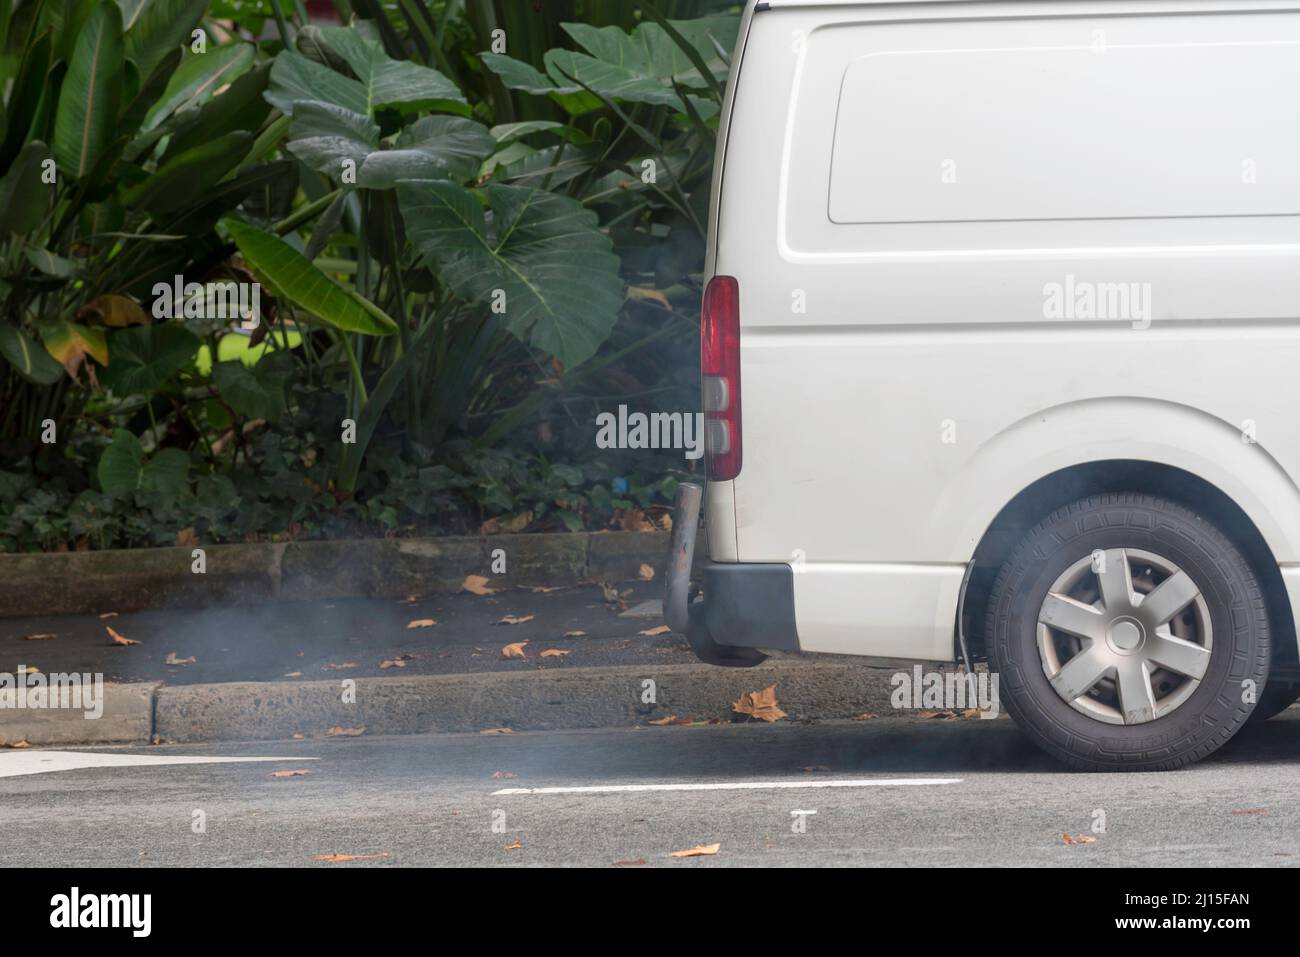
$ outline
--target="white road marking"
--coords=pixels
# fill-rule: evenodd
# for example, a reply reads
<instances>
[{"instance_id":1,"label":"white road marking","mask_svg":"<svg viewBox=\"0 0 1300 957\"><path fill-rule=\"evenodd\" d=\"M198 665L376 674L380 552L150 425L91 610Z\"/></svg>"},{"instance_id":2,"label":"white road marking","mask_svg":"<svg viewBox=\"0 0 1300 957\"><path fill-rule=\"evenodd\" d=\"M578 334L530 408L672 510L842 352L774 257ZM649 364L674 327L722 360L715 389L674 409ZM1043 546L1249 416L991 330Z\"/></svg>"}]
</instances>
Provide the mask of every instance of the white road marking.
<instances>
[{"instance_id":1,"label":"white road marking","mask_svg":"<svg viewBox=\"0 0 1300 957\"><path fill-rule=\"evenodd\" d=\"M535 794L583 794L739 790L790 789L860 787L927 786L959 783L964 779L954 778L913 778L909 779L867 779L754 782L691 783L527 788L508 788L492 792L492 796Z\"/></svg>"},{"instance_id":2,"label":"white road marking","mask_svg":"<svg viewBox=\"0 0 1300 957\"><path fill-rule=\"evenodd\" d=\"M205 757L197 756L70 752L64 751L22 750L0 753L0 778L51 772L96 768L206 764L248 762L297 762L318 760L310 757Z\"/></svg>"}]
</instances>

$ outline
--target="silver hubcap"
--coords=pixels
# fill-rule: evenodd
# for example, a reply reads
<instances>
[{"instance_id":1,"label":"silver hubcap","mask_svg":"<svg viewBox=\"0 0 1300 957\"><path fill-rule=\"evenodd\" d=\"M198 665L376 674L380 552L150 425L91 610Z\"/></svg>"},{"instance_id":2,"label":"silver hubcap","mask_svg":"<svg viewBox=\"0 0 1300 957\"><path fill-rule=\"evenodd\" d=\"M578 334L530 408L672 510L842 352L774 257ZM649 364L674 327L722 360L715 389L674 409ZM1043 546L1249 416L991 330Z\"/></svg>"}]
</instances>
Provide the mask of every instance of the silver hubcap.
<instances>
[{"instance_id":1,"label":"silver hubcap","mask_svg":"<svg viewBox=\"0 0 1300 957\"><path fill-rule=\"evenodd\" d=\"M1153 553L1132 549L1113 549L1096 552L1068 568L1050 588L1038 615L1038 647L1044 672L1056 693L1076 710L1113 724L1141 724L1169 714L1187 700L1205 675L1211 658L1212 630L1208 608L1198 586L1179 566Z\"/></svg>"}]
</instances>

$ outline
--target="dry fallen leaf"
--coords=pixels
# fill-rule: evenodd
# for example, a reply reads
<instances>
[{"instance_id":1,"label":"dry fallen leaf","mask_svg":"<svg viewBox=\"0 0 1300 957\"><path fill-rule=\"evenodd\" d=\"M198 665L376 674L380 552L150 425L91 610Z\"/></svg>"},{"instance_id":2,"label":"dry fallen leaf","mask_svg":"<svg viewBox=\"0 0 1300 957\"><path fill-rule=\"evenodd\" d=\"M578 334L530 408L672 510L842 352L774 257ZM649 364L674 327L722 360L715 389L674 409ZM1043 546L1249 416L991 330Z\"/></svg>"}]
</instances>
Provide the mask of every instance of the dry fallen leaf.
<instances>
[{"instance_id":1,"label":"dry fallen leaf","mask_svg":"<svg viewBox=\"0 0 1300 957\"><path fill-rule=\"evenodd\" d=\"M0 741L0 747L11 749L25 749L31 747L31 743L25 739L21 739L13 742Z\"/></svg>"},{"instance_id":2,"label":"dry fallen leaf","mask_svg":"<svg viewBox=\"0 0 1300 957\"><path fill-rule=\"evenodd\" d=\"M180 666L198 662L194 655L183 659L177 657L175 652L169 652L164 661L165 665Z\"/></svg>"},{"instance_id":3,"label":"dry fallen leaf","mask_svg":"<svg viewBox=\"0 0 1300 957\"><path fill-rule=\"evenodd\" d=\"M769 722L773 722L788 715L777 706L775 684L757 692L746 692L733 706L733 711Z\"/></svg>"},{"instance_id":4,"label":"dry fallen leaf","mask_svg":"<svg viewBox=\"0 0 1300 957\"><path fill-rule=\"evenodd\" d=\"M345 670L358 667L357 663L353 662L347 662L343 663L328 663L321 667L324 670L330 671L339 670Z\"/></svg>"},{"instance_id":5,"label":"dry fallen leaf","mask_svg":"<svg viewBox=\"0 0 1300 957\"><path fill-rule=\"evenodd\" d=\"M38 641L54 639L57 635L53 633L38 633L23 636L23 640L32 641Z\"/></svg>"},{"instance_id":6,"label":"dry fallen leaf","mask_svg":"<svg viewBox=\"0 0 1300 957\"><path fill-rule=\"evenodd\" d=\"M274 778L287 778L307 775L311 773L309 770L279 770L271 772L270 776Z\"/></svg>"},{"instance_id":7,"label":"dry fallen leaf","mask_svg":"<svg viewBox=\"0 0 1300 957\"><path fill-rule=\"evenodd\" d=\"M505 727L499 727L480 730L479 734L484 735L513 734L513 730Z\"/></svg>"},{"instance_id":8,"label":"dry fallen leaf","mask_svg":"<svg viewBox=\"0 0 1300 957\"><path fill-rule=\"evenodd\" d=\"M568 638L586 636L587 632L580 630L579 630L565 632L561 637Z\"/></svg>"},{"instance_id":9,"label":"dry fallen leaf","mask_svg":"<svg viewBox=\"0 0 1300 957\"><path fill-rule=\"evenodd\" d=\"M551 657L562 657L571 654L571 650L552 649L547 649L540 653L540 657L546 658Z\"/></svg>"},{"instance_id":10,"label":"dry fallen leaf","mask_svg":"<svg viewBox=\"0 0 1300 957\"><path fill-rule=\"evenodd\" d=\"M199 545L199 539L193 527L187 527L180 530L176 535L175 544L178 547L194 547Z\"/></svg>"},{"instance_id":11,"label":"dry fallen leaf","mask_svg":"<svg viewBox=\"0 0 1300 957\"><path fill-rule=\"evenodd\" d=\"M668 725L677 720L677 715L669 715L660 719L650 720L648 723L652 725Z\"/></svg>"},{"instance_id":12,"label":"dry fallen leaf","mask_svg":"<svg viewBox=\"0 0 1300 957\"><path fill-rule=\"evenodd\" d=\"M638 858L640 859L618 861L614 862L614 866L635 866L644 865L648 862L643 858Z\"/></svg>"},{"instance_id":13,"label":"dry fallen leaf","mask_svg":"<svg viewBox=\"0 0 1300 957\"><path fill-rule=\"evenodd\" d=\"M107 612L97 615L101 620L115 617L119 616L117 612Z\"/></svg>"},{"instance_id":14,"label":"dry fallen leaf","mask_svg":"<svg viewBox=\"0 0 1300 957\"><path fill-rule=\"evenodd\" d=\"M671 856L675 858L684 858L702 856L709 856L716 855L720 849L720 843L697 846L689 849L671 852Z\"/></svg>"},{"instance_id":15,"label":"dry fallen leaf","mask_svg":"<svg viewBox=\"0 0 1300 957\"><path fill-rule=\"evenodd\" d=\"M879 719L879 714L875 712L864 712L854 716L850 720L861 721Z\"/></svg>"},{"instance_id":16,"label":"dry fallen leaf","mask_svg":"<svg viewBox=\"0 0 1300 957\"><path fill-rule=\"evenodd\" d=\"M1074 837L1067 833L1061 835L1064 845L1087 844L1095 843L1098 838L1088 835L1082 835Z\"/></svg>"},{"instance_id":17,"label":"dry fallen leaf","mask_svg":"<svg viewBox=\"0 0 1300 957\"><path fill-rule=\"evenodd\" d=\"M648 564L642 563L639 568L638 575L641 580L652 580L655 576L654 568Z\"/></svg>"},{"instance_id":18,"label":"dry fallen leaf","mask_svg":"<svg viewBox=\"0 0 1300 957\"><path fill-rule=\"evenodd\" d=\"M519 586L533 593L549 593L561 590L568 586Z\"/></svg>"},{"instance_id":19,"label":"dry fallen leaf","mask_svg":"<svg viewBox=\"0 0 1300 957\"><path fill-rule=\"evenodd\" d=\"M140 645L140 641L126 638L110 626L105 626L108 633L112 640L113 644L121 646Z\"/></svg>"},{"instance_id":20,"label":"dry fallen leaf","mask_svg":"<svg viewBox=\"0 0 1300 957\"><path fill-rule=\"evenodd\" d=\"M406 626L406 630L410 630L424 628L433 626L438 623L432 619L418 619L410 621Z\"/></svg>"},{"instance_id":21,"label":"dry fallen leaf","mask_svg":"<svg viewBox=\"0 0 1300 957\"><path fill-rule=\"evenodd\" d=\"M326 737L336 737L340 736L355 737L363 735L366 729L365 726L354 728L345 728L336 725L325 732Z\"/></svg>"},{"instance_id":22,"label":"dry fallen leaf","mask_svg":"<svg viewBox=\"0 0 1300 957\"><path fill-rule=\"evenodd\" d=\"M380 663L381 670L393 667L398 668L405 668L407 664L406 660L400 659L393 660L385 660Z\"/></svg>"},{"instance_id":23,"label":"dry fallen leaf","mask_svg":"<svg viewBox=\"0 0 1300 957\"><path fill-rule=\"evenodd\" d=\"M465 579L461 586L461 590L469 592L473 594L483 596L495 594L497 590L486 586L489 579L484 576L474 575L469 575Z\"/></svg>"},{"instance_id":24,"label":"dry fallen leaf","mask_svg":"<svg viewBox=\"0 0 1300 957\"><path fill-rule=\"evenodd\" d=\"M642 630L638 632L638 635L652 636L664 634L671 632L672 629L666 625L662 625L654 628Z\"/></svg>"},{"instance_id":25,"label":"dry fallen leaf","mask_svg":"<svg viewBox=\"0 0 1300 957\"><path fill-rule=\"evenodd\" d=\"M507 615L498 620L497 624L516 625L528 622L534 619L535 615L529 615L520 617L518 616Z\"/></svg>"},{"instance_id":26,"label":"dry fallen leaf","mask_svg":"<svg viewBox=\"0 0 1300 957\"><path fill-rule=\"evenodd\" d=\"M522 847L521 842L517 841L514 844L506 846L505 850L510 850L519 849Z\"/></svg>"},{"instance_id":27,"label":"dry fallen leaf","mask_svg":"<svg viewBox=\"0 0 1300 957\"><path fill-rule=\"evenodd\" d=\"M526 641L514 643L505 645L501 650L501 658L525 658L524 647L530 642Z\"/></svg>"},{"instance_id":28,"label":"dry fallen leaf","mask_svg":"<svg viewBox=\"0 0 1300 957\"><path fill-rule=\"evenodd\" d=\"M331 863L382 859L390 857L389 851L372 854L329 854L317 855L315 859L318 861Z\"/></svg>"},{"instance_id":29,"label":"dry fallen leaf","mask_svg":"<svg viewBox=\"0 0 1300 957\"><path fill-rule=\"evenodd\" d=\"M298 678L303 677L303 672L293 672L291 673L287 673L282 677L289 678Z\"/></svg>"}]
</instances>

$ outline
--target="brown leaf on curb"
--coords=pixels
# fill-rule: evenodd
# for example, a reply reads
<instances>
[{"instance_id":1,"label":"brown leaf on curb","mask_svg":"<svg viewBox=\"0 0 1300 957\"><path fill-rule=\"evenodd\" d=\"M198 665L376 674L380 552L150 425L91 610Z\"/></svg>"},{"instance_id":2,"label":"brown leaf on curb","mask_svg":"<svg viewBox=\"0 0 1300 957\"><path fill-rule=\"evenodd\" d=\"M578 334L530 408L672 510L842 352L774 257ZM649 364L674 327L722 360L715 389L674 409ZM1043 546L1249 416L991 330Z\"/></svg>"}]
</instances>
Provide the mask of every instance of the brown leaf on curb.
<instances>
[{"instance_id":1,"label":"brown leaf on curb","mask_svg":"<svg viewBox=\"0 0 1300 957\"><path fill-rule=\"evenodd\" d=\"M433 619L418 619L407 622L406 630L411 630L432 627L438 623Z\"/></svg>"},{"instance_id":2,"label":"brown leaf on curb","mask_svg":"<svg viewBox=\"0 0 1300 957\"><path fill-rule=\"evenodd\" d=\"M510 734L514 733L512 729L504 727L483 729L478 732L482 735L489 735Z\"/></svg>"},{"instance_id":3,"label":"brown leaf on curb","mask_svg":"<svg viewBox=\"0 0 1300 957\"><path fill-rule=\"evenodd\" d=\"M653 636L670 633L672 629L666 625L662 625L654 628L642 630L638 632L638 635Z\"/></svg>"},{"instance_id":4,"label":"brown leaf on curb","mask_svg":"<svg viewBox=\"0 0 1300 957\"><path fill-rule=\"evenodd\" d=\"M113 644L121 646L140 645L140 641L126 638L110 626L105 626L107 632L112 640Z\"/></svg>"},{"instance_id":5,"label":"brown leaf on curb","mask_svg":"<svg viewBox=\"0 0 1300 957\"><path fill-rule=\"evenodd\" d=\"M520 841L516 841L514 844L506 846L505 849L508 850L521 849L522 845Z\"/></svg>"},{"instance_id":6,"label":"brown leaf on curb","mask_svg":"<svg viewBox=\"0 0 1300 957\"><path fill-rule=\"evenodd\" d=\"M525 623L534 619L535 615L519 616L507 615L498 620L497 624L516 625Z\"/></svg>"},{"instance_id":7,"label":"brown leaf on curb","mask_svg":"<svg viewBox=\"0 0 1300 957\"><path fill-rule=\"evenodd\" d=\"M172 666L181 666L194 663L198 663L196 657L192 656L185 658L178 658L174 651L168 653L165 659L164 664Z\"/></svg>"},{"instance_id":8,"label":"brown leaf on curb","mask_svg":"<svg viewBox=\"0 0 1300 957\"><path fill-rule=\"evenodd\" d=\"M12 742L0 740L0 748L13 749L24 749L29 748L32 746L30 742L25 739L22 739Z\"/></svg>"},{"instance_id":9,"label":"brown leaf on curb","mask_svg":"<svg viewBox=\"0 0 1300 957\"><path fill-rule=\"evenodd\" d=\"M543 594L550 593L565 589L570 586L518 586L533 593L539 593Z\"/></svg>"},{"instance_id":10,"label":"brown leaf on curb","mask_svg":"<svg viewBox=\"0 0 1300 957\"><path fill-rule=\"evenodd\" d=\"M587 635L586 631L578 630L573 631L567 631L562 636L563 638L582 637Z\"/></svg>"},{"instance_id":11,"label":"brown leaf on curb","mask_svg":"<svg viewBox=\"0 0 1300 957\"><path fill-rule=\"evenodd\" d=\"M861 721L878 719L881 716L875 712L864 712L854 716L850 719L856 721Z\"/></svg>"},{"instance_id":12,"label":"brown leaf on curb","mask_svg":"<svg viewBox=\"0 0 1300 957\"><path fill-rule=\"evenodd\" d=\"M279 770L271 772L270 776L274 778L288 778L292 777L305 776L311 773L309 770L300 770Z\"/></svg>"},{"instance_id":13,"label":"brown leaf on curb","mask_svg":"<svg viewBox=\"0 0 1300 957\"><path fill-rule=\"evenodd\" d=\"M390 852L381 852L372 854L327 854L317 855L315 859L316 861L332 863L384 859L390 856Z\"/></svg>"},{"instance_id":14,"label":"brown leaf on curb","mask_svg":"<svg viewBox=\"0 0 1300 957\"><path fill-rule=\"evenodd\" d=\"M738 713L769 722L774 722L788 715L777 706L775 684L757 692L746 692L733 706L732 711Z\"/></svg>"},{"instance_id":15,"label":"brown leaf on curb","mask_svg":"<svg viewBox=\"0 0 1300 957\"><path fill-rule=\"evenodd\" d=\"M522 641L505 645L501 650L500 654L502 658L525 658L524 647L530 642L526 641Z\"/></svg>"},{"instance_id":16,"label":"brown leaf on curb","mask_svg":"<svg viewBox=\"0 0 1300 957\"><path fill-rule=\"evenodd\" d=\"M355 737L363 735L366 731L366 727L362 726L354 728L344 728L341 726L333 726L325 732L325 737Z\"/></svg>"},{"instance_id":17,"label":"brown leaf on curb","mask_svg":"<svg viewBox=\"0 0 1300 957\"><path fill-rule=\"evenodd\" d=\"M715 843L713 844L697 846L686 850L673 851L670 856L674 858L684 858L702 856L711 856L715 855L719 852L721 843Z\"/></svg>"},{"instance_id":18,"label":"brown leaf on curb","mask_svg":"<svg viewBox=\"0 0 1300 957\"><path fill-rule=\"evenodd\" d=\"M647 722L652 725L665 726L669 725L674 726L689 726L699 724L706 724L710 722L698 721L689 717L680 717L674 714L658 719Z\"/></svg>"},{"instance_id":19,"label":"brown leaf on curb","mask_svg":"<svg viewBox=\"0 0 1300 957\"><path fill-rule=\"evenodd\" d=\"M31 641L38 641L54 639L57 635L54 633L38 633L22 636L22 640Z\"/></svg>"},{"instance_id":20,"label":"brown leaf on curb","mask_svg":"<svg viewBox=\"0 0 1300 957\"><path fill-rule=\"evenodd\" d=\"M1076 837L1064 832L1061 836L1063 844L1067 845L1086 844L1096 843L1097 838L1089 835L1081 835Z\"/></svg>"},{"instance_id":21,"label":"brown leaf on curb","mask_svg":"<svg viewBox=\"0 0 1300 957\"><path fill-rule=\"evenodd\" d=\"M461 590L469 592L476 595L483 596L494 594L499 590L487 587L488 578L484 576L474 575L468 575L462 583Z\"/></svg>"},{"instance_id":22,"label":"brown leaf on curb","mask_svg":"<svg viewBox=\"0 0 1300 957\"><path fill-rule=\"evenodd\" d=\"M287 673L282 677L289 678L299 678L303 677L303 672L293 672L291 673Z\"/></svg>"},{"instance_id":23,"label":"brown leaf on curb","mask_svg":"<svg viewBox=\"0 0 1300 957\"><path fill-rule=\"evenodd\" d=\"M642 580L652 580L655 576L655 571L653 567L646 563L642 563L639 568L638 573L638 577Z\"/></svg>"},{"instance_id":24,"label":"brown leaf on curb","mask_svg":"<svg viewBox=\"0 0 1300 957\"><path fill-rule=\"evenodd\" d=\"M634 860L623 860L614 862L614 866L638 866L647 864L647 861L643 858L639 858Z\"/></svg>"},{"instance_id":25,"label":"brown leaf on curb","mask_svg":"<svg viewBox=\"0 0 1300 957\"><path fill-rule=\"evenodd\" d=\"M565 650L550 648L540 653L540 657L544 658L555 657L563 657L571 654L571 650Z\"/></svg>"},{"instance_id":26,"label":"brown leaf on curb","mask_svg":"<svg viewBox=\"0 0 1300 957\"><path fill-rule=\"evenodd\" d=\"M347 662L343 663L328 663L322 666L322 670L332 671L352 669L358 667L357 662Z\"/></svg>"}]
</instances>

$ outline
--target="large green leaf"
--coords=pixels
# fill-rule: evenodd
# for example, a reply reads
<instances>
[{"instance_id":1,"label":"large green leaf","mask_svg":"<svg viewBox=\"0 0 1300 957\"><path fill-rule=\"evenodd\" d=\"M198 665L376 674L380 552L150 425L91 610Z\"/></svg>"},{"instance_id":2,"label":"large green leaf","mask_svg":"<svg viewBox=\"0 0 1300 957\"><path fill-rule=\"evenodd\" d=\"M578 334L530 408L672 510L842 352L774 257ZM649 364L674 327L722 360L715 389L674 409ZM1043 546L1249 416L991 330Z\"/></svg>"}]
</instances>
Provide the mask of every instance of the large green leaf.
<instances>
[{"instance_id":1,"label":"large green leaf","mask_svg":"<svg viewBox=\"0 0 1300 957\"><path fill-rule=\"evenodd\" d=\"M232 43L204 53L186 53L162 95L150 109L142 126L143 131L151 130L172 115L202 105L221 87L242 75L252 65L255 55L255 47L248 43Z\"/></svg>"},{"instance_id":2,"label":"large green leaf","mask_svg":"<svg viewBox=\"0 0 1300 957\"><path fill-rule=\"evenodd\" d=\"M36 117L43 90L47 82L52 43L50 34L47 30L32 43L24 49L18 72L8 96L4 138L0 146L0 170L6 169L10 161L18 155Z\"/></svg>"},{"instance_id":3,"label":"large green leaf","mask_svg":"<svg viewBox=\"0 0 1300 957\"><path fill-rule=\"evenodd\" d=\"M505 325L517 338L558 357L567 367L589 358L609 335L623 302L623 284L611 241L599 229L596 215L569 198L535 189L490 184L478 193L450 181L402 181L397 192L409 238L442 280L457 296L487 309L497 289L505 292Z\"/></svg>"},{"instance_id":4,"label":"large green leaf","mask_svg":"<svg viewBox=\"0 0 1300 957\"><path fill-rule=\"evenodd\" d=\"M100 375L100 382L120 396L152 392L191 363L200 345L200 339L181 324L172 322L149 326L138 326L114 331L108 335L109 365Z\"/></svg>"},{"instance_id":5,"label":"large green leaf","mask_svg":"<svg viewBox=\"0 0 1300 957\"><path fill-rule=\"evenodd\" d=\"M328 45L345 60L364 88L367 100L366 114L385 107L395 107L405 111L432 110L469 114L465 98L455 84L436 70L405 60L393 60L384 51L381 43L355 27L326 27L320 31Z\"/></svg>"},{"instance_id":6,"label":"large green leaf","mask_svg":"<svg viewBox=\"0 0 1300 957\"><path fill-rule=\"evenodd\" d=\"M159 450L151 457L147 457L138 438L128 430L120 429L114 431L112 442L102 453L97 469L97 475L102 490L107 493L139 492L176 495L184 491L187 484L190 461L189 456L181 450L172 448Z\"/></svg>"},{"instance_id":7,"label":"large green leaf","mask_svg":"<svg viewBox=\"0 0 1300 957\"><path fill-rule=\"evenodd\" d=\"M48 213L51 203L52 189L42 182L42 164L49 156L48 146L38 141L27 143L0 182L0 240L11 233L26 234L36 229Z\"/></svg>"},{"instance_id":8,"label":"large green leaf","mask_svg":"<svg viewBox=\"0 0 1300 957\"><path fill-rule=\"evenodd\" d=\"M28 380L41 385L49 385L59 380L64 374L64 368L53 359L43 346L9 324L0 322L0 353L18 373Z\"/></svg>"},{"instance_id":9,"label":"large green leaf","mask_svg":"<svg viewBox=\"0 0 1300 957\"><path fill-rule=\"evenodd\" d=\"M586 52L553 49L544 54L545 75L528 64L502 55L483 53L479 58L510 88L537 95L552 95L573 113L599 108L600 101L581 90L588 89L608 99L668 106L682 112L687 108L673 86L717 89L717 75L726 73L726 65L718 54L715 43L729 50L735 43L739 20L734 17L713 17L687 21L668 21L686 49L658 23L644 21L629 34L615 26L598 27L577 23L562 23L562 27ZM690 104L701 116L708 117L717 113L717 105L712 98L691 96ZM702 75L696 63L705 63L710 73Z\"/></svg>"},{"instance_id":10,"label":"large green leaf","mask_svg":"<svg viewBox=\"0 0 1300 957\"><path fill-rule=\"evenodd\" d=\"M377 189L390 189L401 179L448 178L465 181L476 176L482 162L497 146L486 127L461 117L432 116L421 119L399 133L394 149L379 149L380 127L365 116L328 103L298 101L289 133L288 150L307 165L339 182L347 160L356 178L348 184Z\"/></svg>"},{"instance_id":11,"label":"large green leaf","mask_svg":"<svg viewBox=\"0 0 1300 957\"><path fill-rule=\"evenodd\" d=\"M142 82L148 79L167 55L184 43L188 43L194 28L200 23L207 6L207 0L121 0L127 57L136 64Z\"/></svg>"},{"instance_id":12,"label":"large green leaf","mask_svg":"<svg viewBox=\"0 0 1300 957\"><path fill-rule=\"evenodd\" d=\"M372 152L377 151L381 128L367 116L334 104L317 101L299 101L295 103L287 146L290 152L309 167L339 181L346 161L351 161L354 174Z\"/></svg>"},{"instance_id":13,"label":"large green leaf","mask_svg":"<svg viewBox=\"0 0 1300 957\"><path fill-rule=\"evenodd\" d=\"M394 187L399 180L445 178L462 181L475 178L482 163L496 148L496 142L485 126L461 117L431 116L420 119L398 135L395 149L372 153L360 169L358 184L370 188L385 189Z\"/></svg>"},{"instance_id":14,"label":"large green leaf","mask_svg":"<svg viewBox=\"0 0 1300 957\"><path fill-rule=\"evenodd\" d=\"M371 102L363 85L293 51L287 50L277 55L271 74L270 85L265 94L266 100L287 115L292 115L297 101L324 101L360 114L369 115Z\"/></svg>"},{"instance_id":15,"label":"large green leaf","mask_svg":"<svg viewBox=\"0 0 1300 957\"><path fill-rule=\"evenodd\" d=\"M295 375L292 356L284 350L268 354L256 363L250 366L238 360L220 362L213 369L213 380L223 400L237 413L248 418L258 418L273 422L287 410L288 390Z\"/></svg>"},{"instance_id":16,"label":"large green leaf","mask_svg":"<svg viewBox=\"0 0 1300 957\"><path fill-rule=\"evenodd\" d=\"M340 286L293 248L278 237L235 219L226 219L225 224L248 265L265 281L274 294L292 301L331 325L346 331L375 335L389 335L396 331L396 324L379 309L356 294Z\"/></svg>"},{"instance_id":17,"label":"large green leaf","mask_svg":"<svg viewBox=\"0 0 1300 957\"><path fill-rule=\"evenodd\" d=\"M69 177L82 178L93 168L112 142L121 96L124 71L124 49L121 12L113 0L100 0L81 29L67 73L63 81L56 114L53 150L58 167Z\"/></svg>"},{"instance_id":18,"label":"large green leaf","mask_svg":"<svg viewBox=\"0 0 1300 957\"><path fill-rule=\"evenodd\" d=\"M180 208L191 202L237 167L252 145L254 137L251 133L236 130L205 144L196 146L170 159L157 171L125 194L124 201L129 208L142 208L159 215Z\"/></svg>"}]
</instances>

